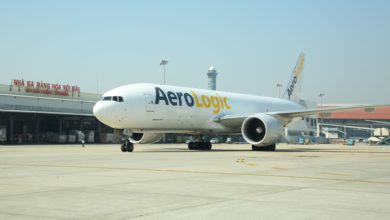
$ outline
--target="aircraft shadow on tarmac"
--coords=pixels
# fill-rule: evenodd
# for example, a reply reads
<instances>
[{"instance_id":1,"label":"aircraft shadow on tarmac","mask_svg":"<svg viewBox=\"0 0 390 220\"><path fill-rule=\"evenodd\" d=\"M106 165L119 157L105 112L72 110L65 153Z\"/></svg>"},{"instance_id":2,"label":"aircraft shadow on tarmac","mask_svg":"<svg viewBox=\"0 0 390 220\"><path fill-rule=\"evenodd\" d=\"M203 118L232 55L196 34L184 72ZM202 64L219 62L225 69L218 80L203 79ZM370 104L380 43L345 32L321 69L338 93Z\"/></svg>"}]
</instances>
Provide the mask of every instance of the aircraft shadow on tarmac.
<instances>
[{"instance_id":1,"label":"aircraft shadow on tarmac","mask_svg":"<svg viewBox=\"0 0 390 220\"><path fill-rule=\"evenodd\" d=\"M346 153L351 154L349 153L356 154L390 154L390 151L373 151L356 149L350 148L352 149L321 149L309 148L306 148L302 149L277 149L276 152L292 152L290 153L297 152L307 152L312 153L316 152L321 153Z\"/></svg>"},{"instance_id":2,"label":"aircraft shadow on tarmac","mask_svg":"<svg viewBox=\"0 0 390 220\"><path fill-rule=\"evenodd\" d=\"M378 150L372 151L356 149L350 148L352 149L327 149L305 148L300 148L298 149L277 149L274 152L279 153L277 152L284 153L305 153L303 152L312 153L336 153L357 154L390 154L390 151L376 151ZM185 148L172 148L166 149L158 149L139 151L136 153L180 153L197 152L201 153L216 152L252 152L252 150L250 149L213 149L209 151L195 150L189 150ZM271 153L273 152L266 151L253 151L253 153Z\"/></svg>"},{"instance_id":3,"label":"aircraft shadow on tarmac","mask_svg":"<svg viewBox=\"0 0 390 220\"><path fill-rule=\"evenodd\" d=\"M206 150L189 150L185 148L171 148L167 149L159 149L147 150L136 152L139 153L151 153L149 152L156 153L170 153L174 152L174 153L178 152L179 153L198 152L202 153L213 152L249 152L253 150L249 149L213 149L208 151Z\"/></svg>"}]
</instances>

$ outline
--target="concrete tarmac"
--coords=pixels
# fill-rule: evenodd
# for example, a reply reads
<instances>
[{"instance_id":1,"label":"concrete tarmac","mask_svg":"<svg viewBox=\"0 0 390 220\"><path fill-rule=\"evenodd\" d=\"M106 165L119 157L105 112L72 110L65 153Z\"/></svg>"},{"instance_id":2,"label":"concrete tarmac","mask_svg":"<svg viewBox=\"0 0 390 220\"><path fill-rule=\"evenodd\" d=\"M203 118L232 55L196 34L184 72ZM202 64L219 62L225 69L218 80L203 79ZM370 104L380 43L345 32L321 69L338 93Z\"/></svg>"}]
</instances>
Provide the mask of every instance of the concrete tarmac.
<instances>
[{"instance_id":1,"label":"concrete tarmac","mask_svg":"<svg viewBox=\"0 0 390 220\"><path fill-rule=\"evenodd\" d=\"M0 219L186 219L390 219L390 147L321 145L300 146L296 145L278 145L276 152L252 152L249 145L237 145L215 144L212 151L189 151L184 143L175 145L136 145L134 153L121 153L118 145L87 145L83 148L79 145L0 146Z\"/></svg>"}]
</instances>

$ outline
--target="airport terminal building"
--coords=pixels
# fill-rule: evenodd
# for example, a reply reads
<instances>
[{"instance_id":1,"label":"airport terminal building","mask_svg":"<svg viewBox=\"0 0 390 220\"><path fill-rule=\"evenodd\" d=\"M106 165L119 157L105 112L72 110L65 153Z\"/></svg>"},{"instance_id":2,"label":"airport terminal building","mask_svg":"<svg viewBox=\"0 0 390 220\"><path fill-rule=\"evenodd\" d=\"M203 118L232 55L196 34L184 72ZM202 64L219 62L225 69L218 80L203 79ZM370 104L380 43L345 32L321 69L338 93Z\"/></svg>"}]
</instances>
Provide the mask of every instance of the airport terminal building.
<instances>
[{"instance_id":1,"label":"airport terminal building","mask_svg":"<svg viewBox=\"0 0 390 220\"><path fill-rule=\"evenodd\" d=\"M100 99L100 95L89 93L83 93L78 86L74 86L33 81L17 80L12 80L11 85L0 85L0 143L11 144L34 144L55 143L59 144L68 143L79 143L83 140L88 143L113 143L113 129L99 122L93 115L92 109L97 100Z\"/></svg>"},{"instance_id":2,"label":"airport terminal building","mask_svg":"<svg viewBox=\"0 0 390 220\"><path fill-rule=\"evenodd\" d=\"M329 114L319 114L319 124L321 128L321 133L328 138L333 139L360 138L368 138L373 136L373 130L363 129L366 128L390 128L390 107L381 107L374 109L356 109L344 111L336 112ZM338 107L347 106L349 105L330 104L321 106L318 107ZM349 127L336 127L333 125L347 126Z\"/></svg>"}]
</instances>

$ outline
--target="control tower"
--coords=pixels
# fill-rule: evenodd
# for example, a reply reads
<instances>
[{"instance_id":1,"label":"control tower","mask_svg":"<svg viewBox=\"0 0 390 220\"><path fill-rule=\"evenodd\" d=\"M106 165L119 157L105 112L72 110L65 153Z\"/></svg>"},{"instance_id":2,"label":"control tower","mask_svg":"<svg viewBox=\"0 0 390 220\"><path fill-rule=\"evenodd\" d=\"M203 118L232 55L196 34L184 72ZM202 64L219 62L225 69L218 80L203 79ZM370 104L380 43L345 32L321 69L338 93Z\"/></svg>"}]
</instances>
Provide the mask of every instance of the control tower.
<instances>
[{"instance_id":1,"label":"control tower","mask_svg":"<svg viewBox=\"0 0 390 220\"><path fill-rule=\"evenodd\" d=\"M208 89L212 90L216 90L216 77L218 73L217 72L215 68L216 67L210 66L207 73L208 79Z\"/></svg>"}]
</instances>

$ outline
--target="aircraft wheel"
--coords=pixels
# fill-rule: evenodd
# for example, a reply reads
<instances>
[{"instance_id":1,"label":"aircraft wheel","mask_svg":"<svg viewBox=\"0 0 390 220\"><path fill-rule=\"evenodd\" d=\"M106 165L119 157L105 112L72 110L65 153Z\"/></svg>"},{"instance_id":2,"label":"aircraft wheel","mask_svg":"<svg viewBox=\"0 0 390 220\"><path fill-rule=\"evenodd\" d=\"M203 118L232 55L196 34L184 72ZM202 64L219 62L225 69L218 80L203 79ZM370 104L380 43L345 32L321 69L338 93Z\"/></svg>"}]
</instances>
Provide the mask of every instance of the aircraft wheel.
<instances>
[{"instance_id":1,"label":"aircraft wheel","mask_svg":"<svg viewBox=\"0 0 390 220\"><path fill-rule=\"evenodd\" d=\"M275 151L276 150L276 146L274 143L273 145L269 145L268 147L268 151Z\"/></svg>"},{"instance_id":2,"label":"aircraft wheel","mask_svg":"<svg viewBox=\"0 0 390 220\"><path fill-rule=\"evenodd\" d=\"M212 143L208 142L206 143L205 144L205 150L206 150L210 151L212 148Z\"/></svg>"},{"instance_id":3,"label":"aircraft wheel","mask_svg":"<svg viewBox=\"0 0 390 220\"><path fill-rule=\"evenodd\" d=\"M126 146L126 151L129 152L133 152L134 148L133 144L131 142L127 141Z\"/></svg>"},{"instance_id":4,"label":"aircraft wheel","mask_svg":"<svg viewBox=\"0 0 390 220\"><path fill-rule=\"evenodd\" d=\"M191 150L195 150L196 148L196 143L194 142L189 142L188 145L188 149Z\"/></svg>"},{"instance_id":5,"label":"aircraft wheel","mask_svg":"<svg viewBox=\"0 0 390 220\"><path fill-rule=\"evenodd\" d=\"M188 145L188 149L191 150L211 150L212 146L213 145L209 142L189 142Z\"/></svg>"},{"instance_id":6,"label":"aircraft wheel","mask_svg":"<svg viewBox=\"0 0 390 220\"><path fill-rule=\"evenodd\" d=\"M122 152L126 152L127 151L126 147L126 143L123 143L121 146L121 150Z\"/></svg>"},{"instance_id":7,"label":"aircraft wheel","mask_svg":"<svg viewBox=\"0 0 390 220\"><path fill-rule=\"evenodd\" d=\"M252 150L255 151L274 151L276 150L276 146L274 143L273 145L263 146L256 146L252 145Z\"/></svg>"}]
</instances>

